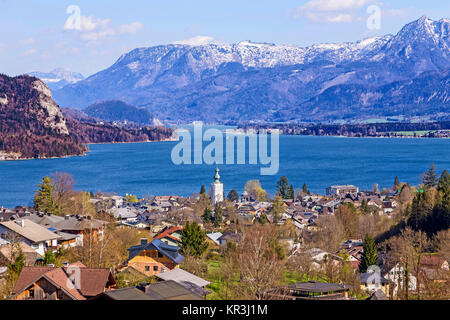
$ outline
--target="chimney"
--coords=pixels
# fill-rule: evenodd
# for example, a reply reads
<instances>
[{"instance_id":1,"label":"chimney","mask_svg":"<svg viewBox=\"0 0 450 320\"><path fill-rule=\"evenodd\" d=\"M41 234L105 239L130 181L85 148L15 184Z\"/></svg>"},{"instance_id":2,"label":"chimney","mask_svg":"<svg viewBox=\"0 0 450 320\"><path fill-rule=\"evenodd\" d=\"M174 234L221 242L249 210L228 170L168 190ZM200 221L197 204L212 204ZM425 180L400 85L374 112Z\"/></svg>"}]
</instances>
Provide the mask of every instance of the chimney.
<instances>
[{"instance_id":1,"label":"chimney","mask_svg":"<svg viewBox=\"0 0 450 320\"><path fill-rule=\"evenodd\" d=\"M18 220L15 220L16 224L17 224L23 228L25 227L25 221L22 219Z\"/></svg>"},{"instance_id":2,"label":"chimney","mask_svg":"<svg viewBox=\"0 0 450 320\"><path fill-rule=\"evenodd\" d=\"M141 238L141 245L146 245L148 243L148 239L146 238Z\"/></svg>"},{"instance_id":3,"label":"chimney","mask_svg":"<svg viewBox=\"0 0 450 320\"><path fill-rule=\"evenodd\" d=\"M65 215L64 219L65 217L65 220L69 220L70 216L71 215Z\"/></svg>"}]
</instances>

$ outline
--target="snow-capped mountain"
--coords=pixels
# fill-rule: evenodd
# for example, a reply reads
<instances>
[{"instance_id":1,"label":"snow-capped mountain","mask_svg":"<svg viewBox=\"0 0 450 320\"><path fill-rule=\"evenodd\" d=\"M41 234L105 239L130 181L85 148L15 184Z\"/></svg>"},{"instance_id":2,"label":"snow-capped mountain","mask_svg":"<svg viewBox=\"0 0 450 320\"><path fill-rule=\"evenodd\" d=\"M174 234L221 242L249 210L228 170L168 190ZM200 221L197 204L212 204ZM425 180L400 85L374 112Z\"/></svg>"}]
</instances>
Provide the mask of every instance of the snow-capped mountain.
<instances>
[{"instance_id":1,"label":"snow-capped mountain","mask_svg":"<svg viewBox=\"0 0 450 320\"><path fill-rule=\"evenodd\" d=\"M27 75L36 77L43 81L52 91L55 90L60 89L69 84L73 84L85 79L83 75L79 73L73 72L67 69L62 68L58 68L48 72L32 72Z\"/></svg>"},{"instance_id":2,"label":"snow-capped mountain","mask_svg":"<svg viewBox=\"0 0 450 320\"><path fill-rule=\"evenodd\" d=\"M136 49L120 57L114 65L82 81L67 86L55 92L55 100L64 107L83 108L99 100L119 99L135 105L146 107L160 119L191 121L196 120L221 121L229 119L280 121L292 120L339 119L339 108L356 117L405 114L412 110L417 114L450 113L445 86L450 68L450 20L433 21L424 17L404 27L398 34L366 39L355 43L323 44L303 48L245 41L235 44L213 44L194 46L176 44ZM410 85L411 80L426 73L443 87L436 87L429 97L421 91L421 87ZM404 101L398 98L380 101L391 85L399 90L390 93L394 97L401 93L409 97ZM336 111L329 112L330 106L340 101ZM414 88L414 92L403 92L403 88ZM439 104L439 112L435 110Z\"/></svg>"}]
</instances>

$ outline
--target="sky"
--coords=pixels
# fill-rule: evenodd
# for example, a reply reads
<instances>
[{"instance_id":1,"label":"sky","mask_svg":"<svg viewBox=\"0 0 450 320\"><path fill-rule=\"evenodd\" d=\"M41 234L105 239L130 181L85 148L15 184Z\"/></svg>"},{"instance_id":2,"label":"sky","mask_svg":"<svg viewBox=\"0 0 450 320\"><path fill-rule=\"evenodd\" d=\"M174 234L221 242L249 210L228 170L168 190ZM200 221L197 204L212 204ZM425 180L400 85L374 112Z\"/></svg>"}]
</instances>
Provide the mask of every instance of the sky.
<instances>
[{"instance_id":1,"label":"sky","mask_svg":"<svg viewBox=\"0 0 450 320\"><path fill-rule=\"evenodd\" d=\"M109 67L123 54L135 48L174 43L203 44L214 42L236 43L246 40L288 45L305 46L321 43L351 42L378 35L395 34L406 24L424 15L434 20L450 17L450 1L434 0L304 0L229 0L225 1L213 0L128 0L124 1L106 0L0 0L0 72L11 76L36 71L47 72L56 68L66 68L88 76Z\"/></svg>"}]
</instances>

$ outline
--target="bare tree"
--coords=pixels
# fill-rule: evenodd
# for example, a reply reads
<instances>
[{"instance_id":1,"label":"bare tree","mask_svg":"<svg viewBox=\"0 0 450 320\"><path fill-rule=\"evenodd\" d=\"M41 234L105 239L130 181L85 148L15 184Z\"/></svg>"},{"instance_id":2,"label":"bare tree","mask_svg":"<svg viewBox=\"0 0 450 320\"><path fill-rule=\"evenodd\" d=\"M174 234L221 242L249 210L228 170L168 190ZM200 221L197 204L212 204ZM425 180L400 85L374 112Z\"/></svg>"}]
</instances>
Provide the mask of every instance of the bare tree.
<instances>
[{"instance_id":1,"label":"bare tree","mask_svg":"<svg viewBox=\"0 0 450 320\"><path fill-rule=\"evenodd\" d=\"M254 226L245 230L242 239L237 247L236 257L239 268L240 276L240 281L244 289L243 293L246 298L255 299L259 300L264 299L264 292L280 284L283 273L283 263L280 259L276 251L277 234L275 226L265 225L267 226Z\"/></svg>"}]
</instances>

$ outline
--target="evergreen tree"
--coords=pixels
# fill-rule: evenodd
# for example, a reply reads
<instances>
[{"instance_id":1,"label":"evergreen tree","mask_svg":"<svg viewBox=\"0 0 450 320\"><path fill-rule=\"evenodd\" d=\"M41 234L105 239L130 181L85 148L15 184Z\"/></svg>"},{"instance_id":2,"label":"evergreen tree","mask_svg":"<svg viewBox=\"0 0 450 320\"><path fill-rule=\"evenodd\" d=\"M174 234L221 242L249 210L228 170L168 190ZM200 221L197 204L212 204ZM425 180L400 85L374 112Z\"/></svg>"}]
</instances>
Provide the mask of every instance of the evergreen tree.
<instances>
[{"instance_id":1,"label":"evergreen tree","mask_svg":"<svg viewBox=\"0 0 450 320\"><path fill-rule=\"evenodd\" d=\"M182 244L181 249L183 253L187 253L192 255L198 257L202 256L207 249L208 245L206 241L206 236L204 232L199 225L194 221L191 225L188 221L182 231Z\"/></svg>"},{"instance_id":2,"label":"evergreen tree","mask_svg":"<svg viewBox=\"0 0 450 320\"><path fill-rule=\"evenodd\" d=\"M200 194L202 195L206 194L206 190L204 185L201 186Z\"/></svg>"},{"instance_id":3,"label":"evergreen tree","mask_svg":"<svg viewBox=\"0 0 450 320\"><path fill-rule=\"evenodd\" d=\"M47 250L44 255L43 259L44 265L55 264L56 264L56 258L52 250Z\"/></svg>"},{"instance_id":4,"label":"evergreen tree","mask_svg":"<svg viewBox=\"0 0 450 320\"><path fill-rule=\"evenodd\" d=\"M278 223L282 216L285 211L284 207L283 206L284 202L283 202L281 197L280 196L276 196L273 201L272 204L272 205L269 211L273 218L274 223Z\"/></svg>"},{"instance_id":5,"label":"evergreen tree","mask_svg":"<svg viewBox=\"0 0 450 320\"><path fill-rule=\"evenodd\" d=\"M378 260L377 249L375 241L373 237L368 234L367 234L364 241L363 250L364 250L362 256L359 268L360 273L366 273L369 267L374 265L378 265Z\"/></svg>"},{"instance_id":6,"label":"evergreen tree","mask_svg":"<svg viewBox=\"0 0 450 320\"><path fill-rule=\"evenodd\" d=\"M223 210L220 206L216 206L214 216L214 226L216 227L220 227L222 225L223 219Z\"/></svg>"},{"instance_id":7,"label":"evergreen tree","mask_svg":"<svg viewBox=\"0 0 450 320\"><path fill-rule=\"evenodd\" d=\"M277 184L277 186L278 194L284 199L289 199L290 187L288 179L286 176L282 176L279 180Z\"/></svg>"},{"instance_id":8,"label":"evergreen tree","mask_svg":"<svg viewBox=\"0 0 450 320\"><path fill-rule=\"evenodd\" d=\"M205 223L209 223L213 222L212 210L208 207L206 207L204 211L204 215L203 213L202 217Z\"/></svg>"},{"instance_id":9,"label":"evergreen tree","mask_svg":"<svg viewBox=\"0 0 450 320\"><path fill-rule=\"evenodd\" d=\"M429 170L423 174L422 181L422 182L425 186L430 188L435 187L438 183L439 179L438 175L435 171L436 168L434 164L431 164Z\"/></svg>"},{"instance_id":10,"label":"evergreen tree","mask_svg":"<svg viewBox=\"0 0 450 320\"><path fill-rule=\"evenodd\" d=\"M442 173L438 183L437 189L440 191L449 193L450 185L450 175L447 170L444 170L443 173Z\"/></svg>"},{"instance_id":11,"label":"evergreen tree","mask_svg":"<svg viewBox=\"0 0 450 320\"><path fill-rule=\"evenodd\" d=\"M408 226L412 228L413 230L417 231L421 230L424 231L425 225L429 215L431 212L432 208L431 206L428 192L425 190L424 192L420 192L416 194L413 200L411 207L410 215L407 221Z\"/></svg>"},{"instance_id":12,"label":"evergreen tree","mask_svg":"<svg viewBox=\"0 0 450 320\"><path fill-rule=\"evenodd\" d=\"M401 185L400 181L397 175L394 180L393 190L397 192L399 189L400 191Z\"/></svg>"},{"instance_id":13,"label":"evergreen tree","mask_svg":"<svg viewBox=\"0 0 450 320\"><path fill-rule=\"evenodd\" d=\"M17 256L14 261L14 263L10 264L7 265L8 271L9 272L15 275L19 275L21 272L26 263L25 256L21 248L19 248L19 251Z\"/></svg>"},{"instance_id":14,"label":"evergreen tree","mask_svg":"<svg viewBox=\"0 0 450 320\"><path fill-rule=\"evenodd\" d=\"M302 188L302 192L305 194L308 194L308 190L307 185L308 184L304 183Z\"/></svg>"},{"instance_id":15,"label":"evergreen tree","mask_svg":"<svg viewBox=\"0 0 450 320\"><path fill-rule=\"evenodd\" d=\"M234 189L230 191L227 197L229 200L233 202L237 202L239 200L239 196L236 190Z\"/></svg>"},{"instance_id":16,"label":"evergreen tree","mask_svg":"<svg viewBox=\"0 0 450 320\"><path fill-rule=\"evenodd\" d=\"M47 176L42 179L40 184L38 184L39 189L36 191L34 199L34 206L37 211L44 212L54 214L56 213L57 209L56 205L54 201L54 196L55 188L53 182L50 177Z\"/></svg>"}]
</instances>

